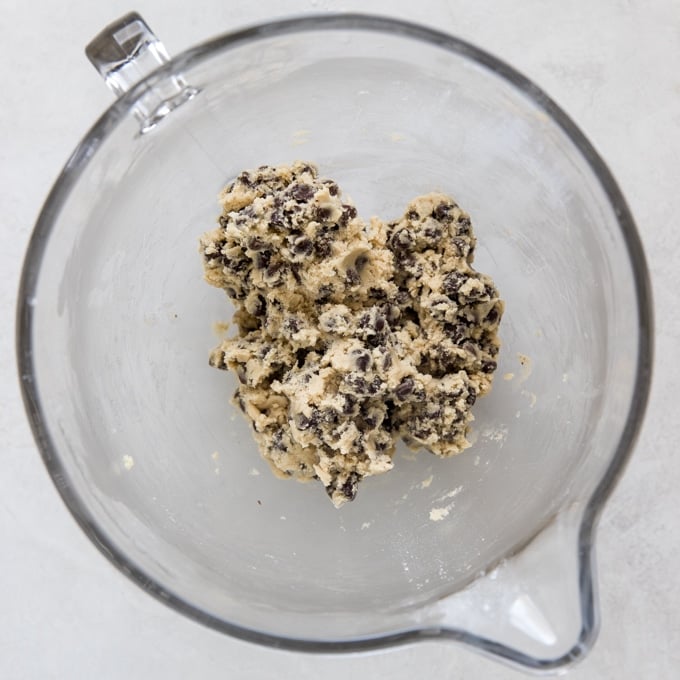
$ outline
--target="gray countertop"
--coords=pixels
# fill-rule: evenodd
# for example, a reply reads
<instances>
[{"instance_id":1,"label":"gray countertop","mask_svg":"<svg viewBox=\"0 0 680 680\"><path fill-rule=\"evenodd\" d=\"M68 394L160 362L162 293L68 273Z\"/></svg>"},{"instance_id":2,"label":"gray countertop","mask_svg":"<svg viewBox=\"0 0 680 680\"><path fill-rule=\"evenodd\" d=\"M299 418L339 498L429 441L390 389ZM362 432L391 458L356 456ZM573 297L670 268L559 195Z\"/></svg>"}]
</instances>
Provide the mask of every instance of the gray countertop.
<instances>
[{"instance_id":1,"label":"gray countertop","mask_svg":"<svg viewBox=\"0 0 680 680\"><path fill-rule=\"evenodd\" d=\"M265 0L253 4L202 0L195 3L140 0L135 6L174 53L223 31L274 16L310 11L353 10L388 13L448 30L507 60L546 90L576 121L608 162L631 206L646 249L653 280L656 310L656 365L650 407L636 451L602 518L597 539L602 627L594 652L568 674L574 678L676 678L680 664L680 521L678 513L680 416L678 411L680 327L680 229L676 226L680 210L680 7L677 0L577 0L570 2L463 0L421 0L416 3L379 1ZM518 673L449 643L427 643L382 653L345 657L311 656L264 649L221 636L182 617L152 599L118 573L84 537L61 502L43 466L26 423L16 377L13 342L14 306L21 261L35 218L52 183L72 149L112 98L84 56L83 47L104 24L131 9L129 1L51 3L39 0L0 0L0 86L3 92L0 119L1 196L0 303L4 331L0 336L0 441L3 453L0 480L0 603L0 678L25 678L209 678L280 679L521 677Z\"/></svg>"}]
</instances>

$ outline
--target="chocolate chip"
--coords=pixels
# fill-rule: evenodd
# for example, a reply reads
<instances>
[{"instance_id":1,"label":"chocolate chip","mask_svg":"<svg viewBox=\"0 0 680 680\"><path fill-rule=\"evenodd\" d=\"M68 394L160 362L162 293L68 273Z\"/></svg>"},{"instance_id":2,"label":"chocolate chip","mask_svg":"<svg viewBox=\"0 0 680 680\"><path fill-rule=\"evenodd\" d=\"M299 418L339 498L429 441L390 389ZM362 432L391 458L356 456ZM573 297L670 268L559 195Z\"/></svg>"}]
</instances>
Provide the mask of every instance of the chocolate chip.
<instances>
[{"instance_id":1,"label":"chocolate chip","mask_svg":"<svg viewBox=\"0 0 680 680\"><path fill-rule=\"evenodd\" d=\"M339 190L337 184L336 184L332 182L328 183L328 190L330 195L333 196L337 196Z\"/></svg>"},{"instance_id":2,"label":"chocolate chip","mask_svg":"<svg viewBox=\"0 0 680 680\"><path fill-rule=\"evenodd\" d=\"M465 400L467 404L471 406L475 403L477 395L475 389L471 385L468 389L468 394Z\"/></svg>"},{"instance_id":3,"label":"chocolate chip","mask_svg":"<svg viewBox=\"0 0 680 680\"><path fill-rule=\"evenodd\" d=\"M315 192L314 188L310 185L306 184L296 184L291 187L288 192L291 197L297 201L302 202L307 202L314 196Z\"/></svg>"},{"instance_id":4,"label":"chocolate chip","mask_svg":"<svg viewBox=\"0 0 680 680\"><path fill-rule=\"evenodd\" d=\"M382 363L383 370L388 370L392 365L392 358L390 354L386 354L383 359L383 365Z\"/></svg>"},{"instance_id":5,"label":"chocolate chip","mask_svg":"<svg viewBox=\"0 0 680 680\"><path fill-rule=\"evenodd\" d=\"M397 386L394 391L396 396L399 400L404 401L413 391L414 387L414 383L413 379L409 377L405 377Z\"/></svg>"},{"instance_id":6,"label":"chocolate chip","mask_svg":"<svg viewBox=\"0 0 680 680\"><path fill-rule=\"evenodd\" d=\"M488 360L482 362L481 366L482 372L488 374L492 373L496 370L497 366L497 362Z\"/></svg>"},{"instance_id":7,"label":"chocolate chip","mask_svg":"<svg viewBox=\"0 0 680 680\"><path fill-rule=\"evenodd\" d=\"M406 214L407 219L411 220L415 220L420 219L420 217L419 213L415 210L409 210Z\"/></svg>"}]
</instances>

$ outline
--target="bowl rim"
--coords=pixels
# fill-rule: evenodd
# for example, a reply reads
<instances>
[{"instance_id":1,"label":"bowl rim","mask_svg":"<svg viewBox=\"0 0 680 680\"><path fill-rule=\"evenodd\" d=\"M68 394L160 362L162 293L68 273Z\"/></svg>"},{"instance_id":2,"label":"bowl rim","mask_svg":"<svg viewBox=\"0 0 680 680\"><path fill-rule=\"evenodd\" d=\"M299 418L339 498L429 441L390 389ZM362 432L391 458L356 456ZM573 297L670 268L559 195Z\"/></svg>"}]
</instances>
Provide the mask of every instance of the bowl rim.
<instances>
[{"instance_id":1,"label":"bowl rim","mask_svg":"<svg viewBox=\"0 0 680 680\"><path fill-rule=\"evenodd\" d=\"M63 501L82 530L115 567L143 589L175 610L204 625L243 640L292 651L335 653L379 649L420 640L445 639L460 641L485 653L526 668L545 671L562 667L582 657L593 645L598 629L593 552L594 533L599 515L630 457L642 424L650 390L653 356L653 305L650 279L643 249L632 215L616 182L604 161L582 132L563 110L534 83L500 59L466 41L438 30L407 21L379 15L340 13L287 18L254 25L218 36L181 53L137 84L113 103L90 129L70 156L45 201L29 241L20 280L16 316L16 351L22 397L31 428L45 465ZM181 72L206 58L249 42L286 35L321 30L356 30L396 35L436 46L471 60L498 75L524 94L559 126L583 157L598 180L617 218L627 249L634 278L639 326L639 340L635 382L627 420L608 468L585 506L578 533L578 575L580 595L581 630L573 647L566 654L550 659L533 658L510 647L457 628L415 628L401 632L340 641L303 639L279 636L243 627L207 613L166 589L128 559L99 526L71 486L45 422L35 375L32 342L36 288L46 245L55 222L69 194L93 155L146 89L172 73Z\"/></svg>"}]
</instances>

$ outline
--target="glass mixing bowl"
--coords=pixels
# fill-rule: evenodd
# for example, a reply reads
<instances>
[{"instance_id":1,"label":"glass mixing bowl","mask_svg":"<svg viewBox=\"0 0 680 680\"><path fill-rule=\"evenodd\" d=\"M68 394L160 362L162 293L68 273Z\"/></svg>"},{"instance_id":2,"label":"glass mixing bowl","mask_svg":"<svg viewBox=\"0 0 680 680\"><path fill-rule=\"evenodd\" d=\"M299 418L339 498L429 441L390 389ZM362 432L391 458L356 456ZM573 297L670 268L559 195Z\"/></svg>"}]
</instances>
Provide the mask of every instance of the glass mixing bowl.
<instances>
[{"instance_id":1,"label":"glass mixing bowl","mask_svg":"<svg viewBox=\"0 0 680 680\"><path fill-rule=\"evenodd\" d=\"M593 530L598 513L631 450L647 402L652 346L651 296L644 258L629 210L607 167L571 121L543 92L507 65L469 44L434 30L384 18L341 15L283 20L223 36L171 59L140 18L131 14L99 34L87 53L119 97L78 146L46 201L29 245L21 285L18 314L18 356L25 403L39 447L60 494L85 532L111 561L144 589L198 621L238 637L283 648L320 651L358 650L434 638L458 640L498 657L533 668L556 668L582 655L593 643L597 626L593 570ZM471 213L479 241L477 268L493 276L506 302L500 359L494 390L475 406L474 447L452 460L399 450L393 472L364 481L357 500L336 511L319 485L281 481L268 473L245 422L228 403L235 387L233 377L208 366L208 352L219 341L213 324L232 316L227 297L204 283L196 239L216 223L218 190L241 169L299 159L314 161L354 199L362 215L399 216L410 198L436 189L451 194Z\"/></svg>"}]
</instances>

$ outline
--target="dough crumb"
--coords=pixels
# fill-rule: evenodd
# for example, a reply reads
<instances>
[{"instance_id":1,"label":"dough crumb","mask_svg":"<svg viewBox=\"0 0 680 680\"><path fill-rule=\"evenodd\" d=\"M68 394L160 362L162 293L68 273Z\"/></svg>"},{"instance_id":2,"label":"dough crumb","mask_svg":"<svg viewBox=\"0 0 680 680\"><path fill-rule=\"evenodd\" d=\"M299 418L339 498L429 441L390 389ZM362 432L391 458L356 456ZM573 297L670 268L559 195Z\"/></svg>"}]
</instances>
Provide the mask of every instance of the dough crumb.
<instances>
[{"instance_id":1,"label":"dough crumb","mask_svg":"<svg viewBox=\"0 0 680 680\"><path fill-rule=\"evenodd\" d=\"M238 336L224 339L209 357L212 366L233 371L240 382L233 401L251 425L263 457L278 476L302 480L319 479L336 508L354 499L361 479L391 470L397 440L402 439L412 450L423 449L443 458L458 454L470 445L467 437L475 400L490 391L499 349L497 330L505 307L491 278L472 269L476 241L469 216L448 195L431 193L412 200L401 217L388 223L374 217L365 222L334 180L320 178L314 164L297 161L290 166L264 166L242 173L219 194L222 210L217 227L200 238L206 282L223 289L236 308L232 322Z\"/></svg>"},{"instance_id":2,"label":"dough crumb","mask_svg":"<svg viewBox=\"0 0 680 680\"><path fill-rule=\"evenodd\" d=\"M452 509L454 504L450 503L449 505L442 507L434 508L430 509L429 518L432 521L441 521L447 517Z\"/></svg>"},{"instance_id":3,"label":"dough crumb","mask_svg":"<svg viewBox=\"0 0 680 680\"><path fill-rule=\"evenodd\" d=\"M428 488L431 484L433 480L433 475L430 475L429 477L420 482L420 489L424 489Z\"/></svg>"},{"instance_id":4,"label":"dough crumb","mask_svg":"<svg viewBox=\"0 0 680 680\"><path fill-rule=\"evenodd\" d=\"M134 466L135 462L133 457L129 455L124 455L122 458L122 462L123 466L126 471L130 471Z\"/></svg>"}]
</instances>

